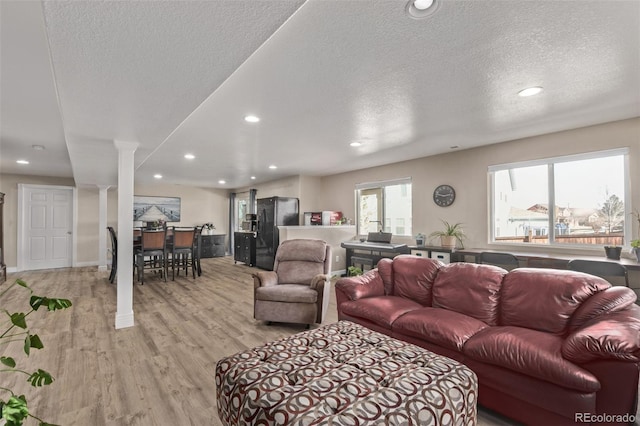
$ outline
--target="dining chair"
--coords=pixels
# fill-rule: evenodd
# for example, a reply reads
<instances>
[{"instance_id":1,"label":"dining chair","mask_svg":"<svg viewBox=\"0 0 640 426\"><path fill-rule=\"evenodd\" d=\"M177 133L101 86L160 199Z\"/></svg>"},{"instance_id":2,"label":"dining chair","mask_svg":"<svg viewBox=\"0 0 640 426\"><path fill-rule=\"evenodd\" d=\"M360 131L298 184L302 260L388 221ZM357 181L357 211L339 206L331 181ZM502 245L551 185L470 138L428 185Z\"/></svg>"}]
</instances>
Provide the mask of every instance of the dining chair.
<instances>
[{"instance_id":1,"label":"dining chair","mask_svg":"<svg viewBox=\"0 0 640 426\"><path fill-rule=\"evenodd\" d=\"M196 271L198 276L202 276L201 259L201 252L202 242L201 235L202 237L202 232L206 225L201 225L200 227L196 227L194 238L194 260L196 264Z\"/></svg>"},{"instance_id":2,"label":"dining chair","mask_svg":"<svg viewBox=\"0 0 640 426\"><path fill-rule=\"evenodd\" d=\"M568 260L551 258L547 257L542 257L528 256L526 262L527 267L532 268L560 269L567 269Z\"/></svg>"},{"instance_id":3,"label":"dining chair","mask_svg":"<svg viewBox=\"0 0 640 426\"><path fill-rule=\"evenodd\" d=\"M482 252L480 255L480 259L479 263L484 264L489 264L501 267L507 270L515 269L519 267L519 261L517 257L512 254L508 253L486 252Z\"/></svg>"},{"instance_id":4,"label":"dining chair","mask_svg":"<svg viewBox=\"0 0 640 426\"><path fill-rule=\"evenodd\" d=\"M117 275L117 236L115 231L113 227L107 227L108 231L109 231L112 249L111 262L111 269L109 277L109 282L113 284Z\"/></svg>"},{"instance_id":5,"label":"dining chair","mask_svg":"<svg viewBox=\"0 0 640 426\"><path fill-rule=\"evenodd\" d=\"M139 281L144 284L144 270L159 272L162 278L166 281L168 270L168 259L166 245L166 229L154 230L141 229L140 247L135 253L138 276Z\"/></svg>"},{"instance_id":6,"label":"dining chair","mask_svg":"<svg viewBox=\"0 0 640 426\"><path fill-rule=\"evenodd\" d=\"M568 262L568 269L575 271L582 272L597 276L605 279L613 285L623 282L626 287L629 287L628 269L625 266L615 262L586 260L578 259L574 259Z\"/></svg>"},{"instance_id":7,"label":"dining chair","mask_svg":"<svg viewBox=\"0 0 640 426\"><path fill-rule=\"evenodd\" d=\"M186 276L188 273L189 266L192 270L192 275L195 280L196 276L196 272L197 268L196 257L194 246L196 228L179 228L173 227L171 230L173 235L171 245L171 257L172 279L173 281L175 278L175 270L178 269L178 276L180 269L184 269Z\"/></svg>"}]
</instances>

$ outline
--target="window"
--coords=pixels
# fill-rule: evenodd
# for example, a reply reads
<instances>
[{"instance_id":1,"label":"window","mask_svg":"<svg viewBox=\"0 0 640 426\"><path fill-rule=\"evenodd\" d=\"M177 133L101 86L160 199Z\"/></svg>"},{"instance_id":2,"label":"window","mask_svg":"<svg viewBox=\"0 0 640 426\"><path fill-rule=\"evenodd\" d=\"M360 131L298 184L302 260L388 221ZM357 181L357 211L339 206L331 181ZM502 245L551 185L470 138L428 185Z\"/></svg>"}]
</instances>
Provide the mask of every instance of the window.
<instances>
[{"instance_id":1,"label":"window","mask_svg":"<svg viewBox=\"0 0 640 426\"><path fill-rule=\"evenodd\" d=\"M235 220L236 226L234 229L237 231L242 230L241 227L242 223L246 220L246 214L250 213L249 208L249 194L248 193L244 194L238 194L236 197L236 206L235 210L236 214Z\"/></svg>"},{"instance_id":2,"label":"window","mask_svg":"<svg viewBox=\"0 0 640 426\"><path fill-rule=\"evenodd\" d=\"M395 235L406 236L412 236L412 217L411 178L405 178L391 181L367 183L356 185L357 213L358 235L365 235L370 232L375 232L379 231L390 232Z\"/></svg>"},{"instance_id":3,"label":"window","mask_svg":"<svg viewBox=\"0 0 640 426\"><path fill-rule=\"evenodd\" d=\"M492 199L491 208L491 242L594 246L613 245L623 245L629 241L630 223L624 220L629 214L627 161L628 149L615 150L489 167Z\"/></svg>"}]
</instances>

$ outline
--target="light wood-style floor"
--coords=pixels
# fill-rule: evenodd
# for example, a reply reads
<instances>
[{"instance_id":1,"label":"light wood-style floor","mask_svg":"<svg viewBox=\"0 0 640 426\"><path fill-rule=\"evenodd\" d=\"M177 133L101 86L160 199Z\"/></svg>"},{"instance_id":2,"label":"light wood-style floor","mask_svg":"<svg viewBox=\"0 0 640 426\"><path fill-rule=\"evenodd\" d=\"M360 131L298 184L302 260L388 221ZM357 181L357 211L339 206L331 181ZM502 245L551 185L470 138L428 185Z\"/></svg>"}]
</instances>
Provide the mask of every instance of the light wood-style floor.
<instances>
[{"instance_id":1,"label":"light wood-style floor","mask_svg":"<svg viewBox=\"0 0 640 426\"><path fill-rule=\"evenodd\" d=\"M24 376L5 377L6 373L0 375L2 383L27 396L32 412L46 421L62 425L138 425L143 426L221 425L217 415L215 392L215 365L218 360L233 353L302 331L305 326L290 324L267 325L253 319L253 282L250 274L256 269L240 264L235 265L231 257L203 259L203 275L195 280L182 275L173 282L151 278L142 285L134 284L134 301L135 327L115 330L116 286L108 283L108 272L99 272L96 267L74 268L11 274L5 286L17 278L25 279L38 295L71 299L74 305L65 311L49 313L38 311L27 318L32 332L40 335L45 347L28 358L20 354L20 348L2 349L2 353L16 356L19 366L28 371L43 368L57 378L52 385L34 389L24 381ZM508 421L481 409L479 416L479 425L508 425ZM28 293L13 290L8 305L26 310ZM326 323L338 321L333 292ZM25 296L20 306L16 297L20 292Z\"/></svg>"}]
</instances>

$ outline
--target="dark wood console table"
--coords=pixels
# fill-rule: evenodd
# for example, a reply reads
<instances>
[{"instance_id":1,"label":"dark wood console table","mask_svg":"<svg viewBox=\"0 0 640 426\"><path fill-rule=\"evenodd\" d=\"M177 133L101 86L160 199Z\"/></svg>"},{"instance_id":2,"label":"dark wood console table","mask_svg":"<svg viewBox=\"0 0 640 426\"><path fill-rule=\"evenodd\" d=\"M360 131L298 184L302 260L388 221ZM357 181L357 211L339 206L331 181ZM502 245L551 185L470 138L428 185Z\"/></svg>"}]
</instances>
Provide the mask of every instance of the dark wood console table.
<instances>
[{"instance_id":1,"label":"dark wood console table","mask_svg":"<svg viewBox=\"0 0 640 426\"><path fill-rule=\"evenodd\" d=\"M201 234L201 251L200 255L202 259L203 258L224 257L226 253L225 244L225 240L226 234L215 234L211 235Z\"/></svg>"}]
</instances>

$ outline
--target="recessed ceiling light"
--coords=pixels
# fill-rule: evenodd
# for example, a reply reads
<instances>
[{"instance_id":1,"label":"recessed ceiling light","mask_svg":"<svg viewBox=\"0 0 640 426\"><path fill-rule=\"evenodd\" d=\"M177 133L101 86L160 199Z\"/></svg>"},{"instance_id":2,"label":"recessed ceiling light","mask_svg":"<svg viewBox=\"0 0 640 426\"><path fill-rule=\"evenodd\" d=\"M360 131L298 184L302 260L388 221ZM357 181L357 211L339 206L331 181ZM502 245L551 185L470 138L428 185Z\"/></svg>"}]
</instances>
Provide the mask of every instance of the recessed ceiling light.
<instances>
[{"instance_id":1,"label":"recessed ceiling light","mask_svg":"<svg viewBox=\"0 0 640 426\"><path fill-rule=\"evenodd\" d=\"M260 121L260 118L254 115L248 115L244 117L244 120L250 123L256 123Z\"/></svg>"},{"instance_id":2,"label":"recessed ceiling light","mask_svg":"<svg viewBox=\"0 0 640 426\"><path fill-rule=\"evenodd\" d=\"M160 174L155 174L153 177L156 179L162 179L163 176Z\"/></svg>"},{"instance_id":3,"label":"recessed ceiling light","mask_svg":"<svg viewBox=\"0 0 640 426\"><path fill-rule=\"evenodd\" d=\"M251 176L250 178L251 180L255 180L256 178L256 176Z\"/></svg>"},{"instance_id":4,"label":"recessed ceiling light","mask_svg":"<svg viewBox=\"0 0 640 426\"><path fill-rule=\"evenodd\" d=\"M429 8L433 5L434 0L414 0L413 4L416 9L421 10L425 10Z\"/></svg>"},{"instance_id":5,"label":"recessed ceiling light","mask_svg":"<svg viewBox=\"0 0 640 426\"><path fill-rule=\"evenodd\" d=\"M351 142L350 145L352 147L359 147L363 144L361 142L353 141L355 142Z\"/></svg>"},{"instance_id":6,"label":"recessed ceiling light","mask_svg":"<svg viewBox=\"0 0 640 426\"><path fill-rule=\"evenodd\" d=\"M522 97L526 97L536 95L540 93L543 89L542 87L536 86L534 87L530 87L522 90L518 92L518 95Z\"/></svg>"},{"instance_id":7,"label":"recessed ceiling light","mask_svg":"<svg viewBox=\"0 0 640 426\"><path fill-rule=\"evenodd\" d=\"M226 184L226 181L224 180L219 180L218 183L221 184Z\"/></svg>"},{"instance_id":8,"label":"recessed ceiling light","mask_svg":"<svg viewBox=\"0 0 640 426\"><path fill-rule=\"evenodd\" d=\"M184 157L185 159L189 159L190 160L195 159L195 155L191 154L185 154Z\"/></svg>"},{"instance_id":9,"label":"recessed ceiling light","mask_svg":"<svg viewBox=\"0 0 640 426\"><path fill-rule=\"evenodd\" d=\"M277 166L275 165L271 165L270 164L269 169L277 169Z\"/></svg>"},{"instance_id":10,"label":"recessed ceiling light","mask_svg":"<svg viewBox=\"0 0 640 426\"><path fill-rule=\"evenodd\" d=\"M25 160L17 160L16 163L25 165L30 163L28 162L30 161Z\"/></svg>"},{"instance_id":11,"label":"recessed ceiling light","mask_svg":"<svg viewBox=\"0 0 640 426\"><path fill-rule=\"evenodd\" d=\"M39 151L43 150L46 148L42 145L32 145L32 149Z\"/></svg>"},{"instance_id":12,"label":"recessed ceiling light","mask_svg":"<svg viewBox=\"0 0 640 426\"><path fill-rule=\"evenodd\" d=\"M409 0L407 4L405 9L407 14L412 18L417 19L422 19L434 15L439 8L441 0Z\"/></svg>"}]
</instances>

